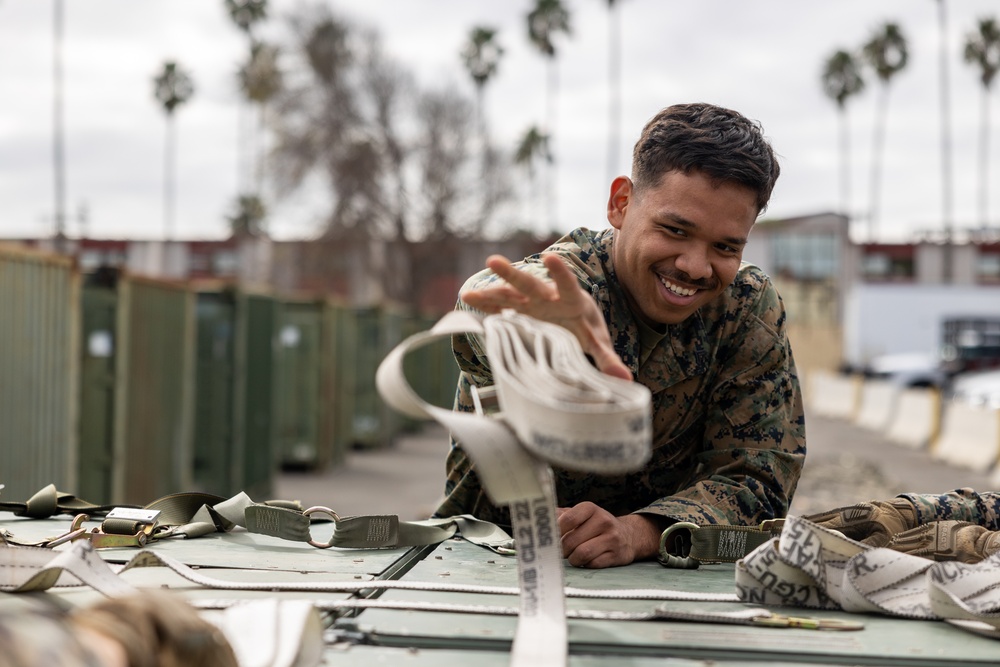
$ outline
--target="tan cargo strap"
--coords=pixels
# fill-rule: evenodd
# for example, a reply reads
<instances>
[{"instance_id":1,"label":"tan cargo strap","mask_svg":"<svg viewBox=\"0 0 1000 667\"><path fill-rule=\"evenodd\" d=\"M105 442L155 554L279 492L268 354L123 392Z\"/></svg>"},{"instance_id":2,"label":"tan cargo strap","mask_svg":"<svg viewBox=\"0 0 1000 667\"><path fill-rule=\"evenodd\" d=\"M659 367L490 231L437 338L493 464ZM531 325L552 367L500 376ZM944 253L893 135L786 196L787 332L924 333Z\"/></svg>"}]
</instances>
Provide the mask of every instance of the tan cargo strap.
<instances>
[{"instance_id":1,"label":"tan cargo strap","mask_svg":"<svg viewBox=\"0 0 1000 667\"><path fill-rule=\"evenodd\" d=\"M447 592L492 595L519 595L519 587L390 580L353 582L337 581L291 582L239 582L211 577L162 553L149 550L138 551L125 565L113 567L98 557L92 545L87 542L77 542L69 551L55 552L45 549L17 547L0 548L0 591L11 593L38 592L58 587L86 585L109 597L133 594L139 591L119 575L130 569L142 567L166 567L188 581L210 589L250 591L359 593L376 589ZM854 630L863 628L862 623L781 615L757 608L728 611L680 611L662 604L650 611L633 612L577 609L567 611L567 618L630 621L647 621L656 620L717 623L828 630ZM436 612L517 615L518 608L496 605L476 605L395 600L318 600L312 603L318 610L332 610L378 608ZM686 592L662 589L586 589L567 587L563 593L572 598L653 601L658 602L677 601L736 602L736 595ZM227 609L244 603L230 598L222 600L200 599L188 600L192 605L204 609Z\"/></svg>"},{"instance_id":2,"label":"tan cargo strap","mask_svg":"<svg viewBox=\"0 0 1000 667\"><path fill-rule=\"evenodd\" d=\"M736 562L761 545L778 536L784 524L785 519L772 519L755 526L705 525L701 526L688 522L680 522L670 525L661 535L659 547L658 561L667 568L696 569L700 563L721 562Z\"/></svg>"},{"instance_id":3,"label":"tan cargo strap","mask_svg":"<svg viewBox=\"0 0 1000 667\"><path fill-rule=\"evenodd\" d=\"M372 515L341 517L331 508L317 506L301 511L264 504L250 504L245 509L245 526L248 531L294 541L306 542L318 548L395 548L436 544L456 536L499 553L509 553L513 542L512 538L496 525L468 515L419 521L400 521L397 515ZM311 522L315 516L328 517L334 521L335 530L327 542L314 541L310 533Z\"/></svg>"}]
</instances>

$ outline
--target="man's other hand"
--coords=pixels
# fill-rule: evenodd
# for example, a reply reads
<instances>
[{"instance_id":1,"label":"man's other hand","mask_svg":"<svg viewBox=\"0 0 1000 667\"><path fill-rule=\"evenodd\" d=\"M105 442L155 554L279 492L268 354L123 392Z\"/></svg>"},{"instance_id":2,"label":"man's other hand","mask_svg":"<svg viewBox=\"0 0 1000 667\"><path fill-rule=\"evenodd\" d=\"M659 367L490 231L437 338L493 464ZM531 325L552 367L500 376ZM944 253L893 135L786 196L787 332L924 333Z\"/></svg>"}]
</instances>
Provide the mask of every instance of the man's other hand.
<instances>
[{"instance_id":1,"label":"man's other hand","mask_svg":"<svg viewBox=\"0 0 1000 667\"><path fill-rule=\"evenodd\" d=\"M551 283L516 268L504 257L495 254L487 259L487 267L505 281L506 285L464 292L461 297L466 304L485 313L494 314L508 308L540 320L560 325L574 334L586 354L590 355L599 370L608 375L628 380L632 379L632 373L615 351L603 315L594 299L582 289L570 269L555 254L545 254L542 259L551 279Z\"/></svg>"},{"instance_id":2,"label":"man's other hand","mask_svg":"<svg viewBox=\"0 0 1000 667\"><path fill-rule=\"evenodd\" d=\"M636 514L617 517L591 502L584 502L569 508L558 508L558 523L562 537L563 554L573 566L587 568L602 568L626 565L635 561L652 558L658 551L661 531L654 517Z\"/></svg>"}]
</instances>

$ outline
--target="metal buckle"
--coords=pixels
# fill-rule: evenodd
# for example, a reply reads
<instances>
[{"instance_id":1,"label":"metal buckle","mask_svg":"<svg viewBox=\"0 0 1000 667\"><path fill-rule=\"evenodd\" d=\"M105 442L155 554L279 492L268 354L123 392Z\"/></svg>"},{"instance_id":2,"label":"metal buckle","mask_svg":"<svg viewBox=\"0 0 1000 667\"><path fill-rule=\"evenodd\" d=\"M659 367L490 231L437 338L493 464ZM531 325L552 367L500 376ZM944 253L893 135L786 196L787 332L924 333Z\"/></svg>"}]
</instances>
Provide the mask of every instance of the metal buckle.
<instances>
[{"instance_id":1,"label":"metal buckle","mask_svg":"<svg viewBox=\"0 0 1000 667\"><path fill-rule=\"evenodd\" d=\"M70 530L62 536L48 542L46 546L52 547L63 543L80 539L88 539L94 548L143 547L147 544L157 525L157 519L160 513L158 510L139 510L127 508L114 508L105 518L105 523L108 519L129 521L140 525L139 529L133 534L129 533L122 534L105 532L103 522L101 527L88 531L82 527L83 522L88 521L90 517L85 514L79 514L74 517Z\"/></svg>"},{"instance_id":2,"label":"metal buckle","mask_svg":"<svg viewBox=\"0 0 1000 667\"><path fill-rule=\"evenodd\" d=\"M340 521L339 515L332 509L322 506L314 506L307 509L302 512L304 516L308 517L315 513L324 514L332 518L335 524ZM323 549L329 548L334 545L331 543L323 543L313 540L310 534L309 544L315 547Z\"/></svg>"},{"instance_id":3,"label":"metal buckle","mask_svg":"<svg viewBox=\"0 0 1000 667\"><path fill-rule=\"evenodd\" d=\"M773 613L768 616L756 617L751 620L752 625L759 625L767 627L811 629L818 630L847 631L860 630L864 628L864 624L860 622L838 619L822 619L816 618L787 616Z\"/></svg>"},{"instance_id":4,"label":"metal buckle","mask_svg":"<svg viewBox=\"0 0 1000 667\"><path fill-rule=\"evenodd\" d=\"M666 549L667 541L669 536L676 531L683 530L695 531L699 529L699 526L690 522L679 522L671 525L661 534L659 546L658 560L663 567L682 569L697 569L700 564L698 560L690 556L679 556L668 553Z\"/></svg>"},{"instance_id":5,"label":"metal buckle","mask_svg":"<svg viewBox=\"0 0 1000 667\"><path fill-rule=\"evenodd\" d=\"M777 518L766 520L760 523L759 528L761 531L775 533L781 531L785 523L786 519L784 518Z\"/></svg>"}]
</instances>

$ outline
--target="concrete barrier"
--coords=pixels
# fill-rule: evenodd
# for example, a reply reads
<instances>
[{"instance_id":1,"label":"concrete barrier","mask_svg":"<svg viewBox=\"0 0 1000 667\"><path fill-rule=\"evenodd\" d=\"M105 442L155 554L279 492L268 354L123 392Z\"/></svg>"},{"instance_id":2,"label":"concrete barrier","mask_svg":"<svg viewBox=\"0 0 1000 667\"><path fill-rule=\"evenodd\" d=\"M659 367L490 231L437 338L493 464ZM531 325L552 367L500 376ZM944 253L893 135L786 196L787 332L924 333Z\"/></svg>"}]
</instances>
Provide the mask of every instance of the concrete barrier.
<instances>
[{"instance_id":1,"label":"concrete barrier","mask_svg":"<svg viewBox=\"0 0 1000 667\"><path fill-rule=\"evenodd\" d=\"M932 450L932 456L936 459L955 465L987 473L994 469L1000 457L1000 409L972 405L962 402L950 401L944 409L940 436Z\"/></svg>"},{"instance_id":2,"label":"concrete barrier","mask_svg":"<svg viewBox=\"0 0 1000 667\"><path fill-rule=\"evenodd\" d=\"M820 416L843 419L853 421L856 414L860 382L855 376L836 373L831 371L817 369L810 372L807 408L809 412Z\"/></svg>"},{"instance_id":3,"label":"concrete barrier","mask_svg":"<svg viewBox=\"0 0 1000 667\"><path fill-rule=\"evenodd\" d=\"M940 391L932 388L908 388L900 391L892 418L886 430L886 437L896 443L917 449L930 449L936 441L940 430Z\"/></svg>"},{"instance_id":4,"label":"concrete barrier","mask_svg":"<svg viewBox=\"0 0 1000 667\"><path fill-rule=\"evenodd\" d=\"M882 432L886 429L894 415L897 400L900 390L899 386L887 380L875 379L864 379L861 384L859 403L855 419L855 424L866 429Z\"/></svg>"}]
</instances>

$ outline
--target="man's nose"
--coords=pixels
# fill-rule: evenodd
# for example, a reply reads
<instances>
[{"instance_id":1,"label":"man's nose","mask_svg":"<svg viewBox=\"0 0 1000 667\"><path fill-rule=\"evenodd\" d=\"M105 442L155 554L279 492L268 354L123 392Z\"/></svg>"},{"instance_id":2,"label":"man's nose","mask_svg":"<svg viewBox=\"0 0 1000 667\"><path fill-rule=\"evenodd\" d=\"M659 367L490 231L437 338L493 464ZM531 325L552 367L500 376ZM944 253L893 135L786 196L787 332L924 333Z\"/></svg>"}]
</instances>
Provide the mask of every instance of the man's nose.
<instances>
[{"instance_id":1,"label":"man's nose","mask_svg":"<svg viewBox=\"0 0 1000 667\"><path fill-rule=\"evenodd\" d=\"M699 244L693 244L685 248L684 252L677 256L675 263L676 268L686 274L691 280L704 280L710 278L713 272L707 249Z\"/></svg>"}]
</instances>

